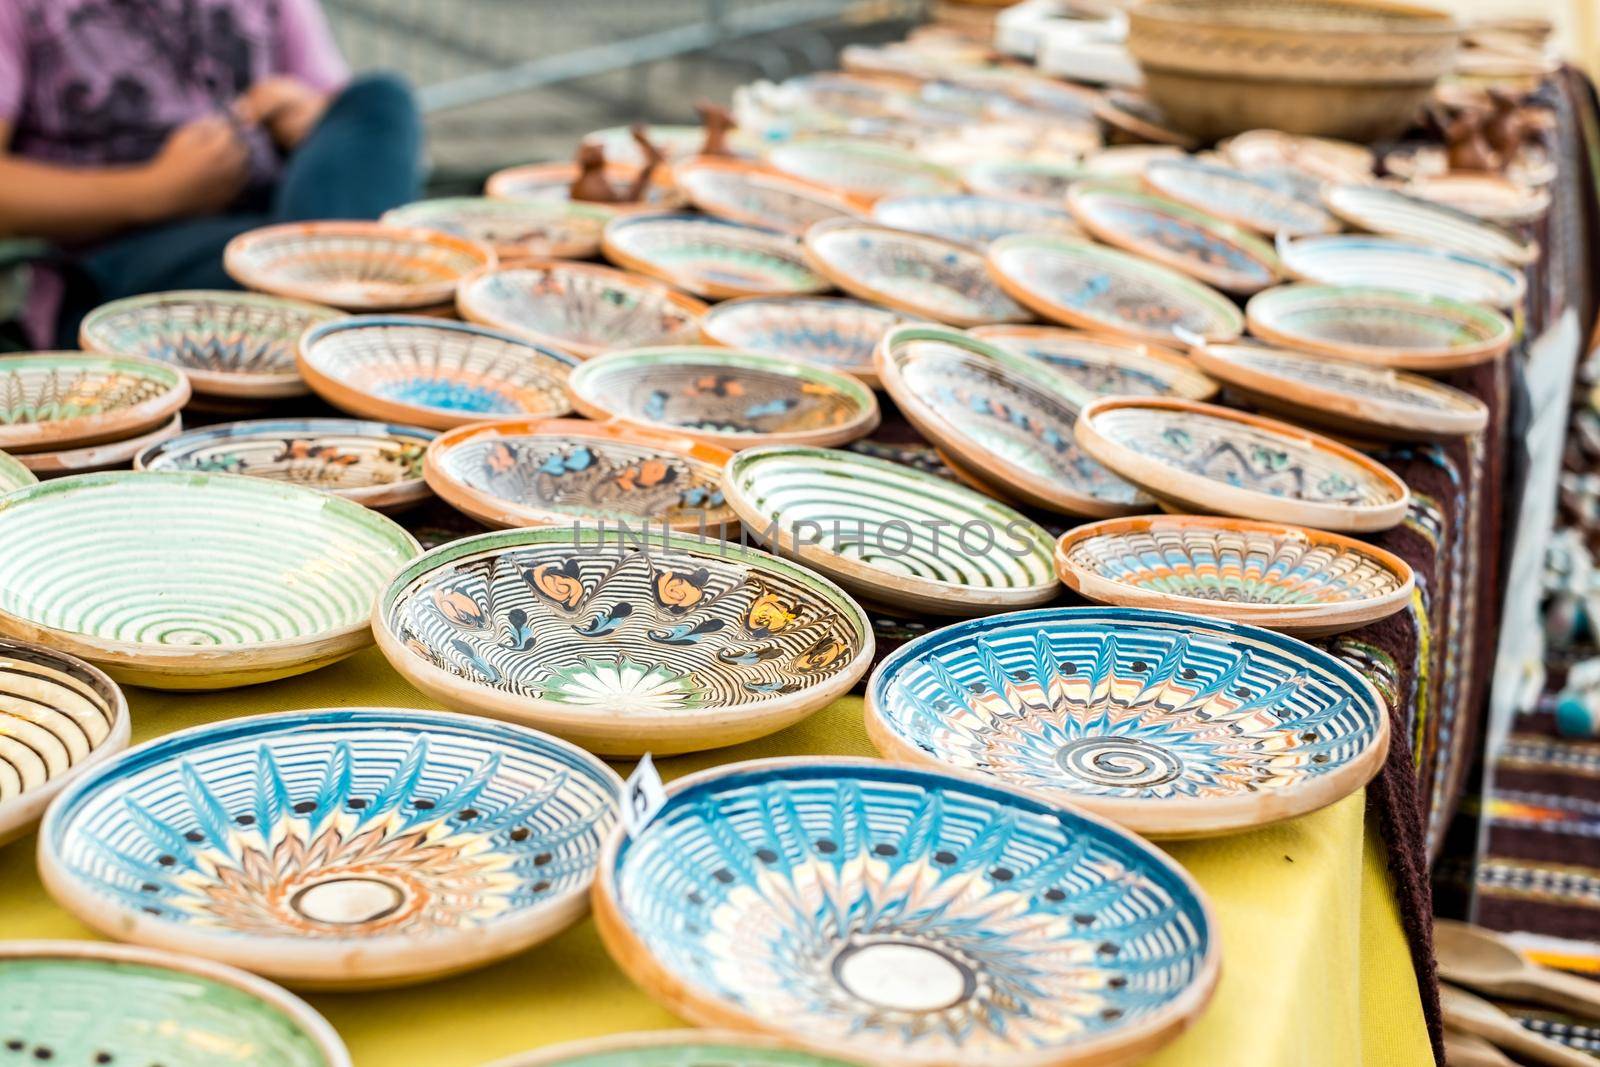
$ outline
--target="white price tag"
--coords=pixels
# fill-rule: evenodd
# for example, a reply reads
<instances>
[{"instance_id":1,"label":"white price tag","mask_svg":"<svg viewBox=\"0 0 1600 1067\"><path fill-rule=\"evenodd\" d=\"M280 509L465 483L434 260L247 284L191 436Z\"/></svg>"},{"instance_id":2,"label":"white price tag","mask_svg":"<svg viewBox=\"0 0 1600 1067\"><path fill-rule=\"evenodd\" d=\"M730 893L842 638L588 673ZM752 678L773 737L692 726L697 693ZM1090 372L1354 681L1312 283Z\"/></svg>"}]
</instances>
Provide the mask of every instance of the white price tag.
<instances>
[{"instance_id":1,"label":"white price tag","mask_svg":"<svg viewBox=\"0 0 1600 1067\"><path fill-rule=\"evenodd\" d=\"M648 824L665 803L666 795L662 781L654 766L651 756L647 753L642 758L633 772L625 782L622 800L622 819L623 825L630 838L638 835Z\"/></svg>"}]
</instances>

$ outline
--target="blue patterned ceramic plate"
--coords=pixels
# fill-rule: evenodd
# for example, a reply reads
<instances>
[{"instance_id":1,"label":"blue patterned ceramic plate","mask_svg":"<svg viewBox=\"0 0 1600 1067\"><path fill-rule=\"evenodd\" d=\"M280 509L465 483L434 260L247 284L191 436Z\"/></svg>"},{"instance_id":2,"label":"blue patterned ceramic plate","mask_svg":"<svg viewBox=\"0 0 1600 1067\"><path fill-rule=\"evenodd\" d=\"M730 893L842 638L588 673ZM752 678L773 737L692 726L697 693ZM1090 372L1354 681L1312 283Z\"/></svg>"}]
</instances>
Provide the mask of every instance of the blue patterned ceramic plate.
<instances>
[{"instance_id":1,"label":"blue patterned ceramic plate","mask_svg":"<svg viewBox=\"0 0 1600 1067\"><path fill-rule=\"evenodd\" d=\"M1526 292L1526 277L1518 270L1495 261L1399 238L1359 234L1339 234L1278 241L1278 252L1287 271L1298 280L1332 286L1369 286L1413 292L1469 303L1485 304L1498 308L1511 308L1520 303Z\"/></svg>"},{"instance_id":2,"label":"blue patterned ceramic plate","mask_svg":"<svg viewBox=\"0 0 1600 1067\"><path fill-rule=\"evenodd\" d=\"M550 937L583 914L600 844L615 821L620 779L599 760L564 742L521 727L463 715L407 709L332 709L257 716L185 730L140 746L77 780L50 809L41 831L40 874L59 903L108 936L232 963L300 986L330 988L398 984L486 964Z\"/></svg>"},{"instance_id":3,"label":"blue patterned ceramic plate","mask_svg":"<svg viewBox=\"0 0 1600 1067\"><path fill-rule=\"evenodd\" d=\"M711 308L701 320L702 336L711 343L790 359L848 373L872 385L878 383L873 358L877 343L889 328L907 321L903 315L892 310L848 298L812 297L758 297L723 302Z\"/></svg>"},{"instance_id":4,"label":"blue patterned ceramic plate","mask_svg":"<svg viewBox=\"0 0 1600 1067\"><path fill-rule=\"evenodd\" d=\"M1153 847L1096 818L976 779L864 760L787 759L747 762L704 772L674 783L666 804L638 836L609 841L595 888L596 915L606 947L634 980L692 1022L773 1031L817 1050L879 1063L1005 1067L1126 1063L1164 1044L1204 1010L1218 975L1218 945L1207 905L1189 876Z\"/></svg>"},{"instance_id":5,"label":"blue patterned ceramic plate","mask_svg":"<svg viewBox=\"0 0 1600 1067\"><path fill-rule=\"evenodd\" d=\"M1261 628L1175 612L1120 608L1054 608L1001 615L951 626L914 640L883 660L867 685L867 726L876 746L893 759L978 772L1055 802L1081 805L1140 833L1176 837L1233 832L1320 809L1361 787L1379 770L1388 748L1388 713L1375 688L1351 666L1312 645Z\"/></svg>"},{"instance_id":6,"label":"blue patterned ceramic plate","mask_svg":"<svg viewBox=\"0 0 1600 1067\"><path fill-rule=\"evenodd\" d=\"M1013 233L1059 233L1076 236L1082 232L1067 212L1058 208L1014 198L988 197L969 195L952 195L897 197L879 201L872 210L872 219L887 226L927 234L970 245L981 247L998 238Z\"/></svg>"}]
</instances>

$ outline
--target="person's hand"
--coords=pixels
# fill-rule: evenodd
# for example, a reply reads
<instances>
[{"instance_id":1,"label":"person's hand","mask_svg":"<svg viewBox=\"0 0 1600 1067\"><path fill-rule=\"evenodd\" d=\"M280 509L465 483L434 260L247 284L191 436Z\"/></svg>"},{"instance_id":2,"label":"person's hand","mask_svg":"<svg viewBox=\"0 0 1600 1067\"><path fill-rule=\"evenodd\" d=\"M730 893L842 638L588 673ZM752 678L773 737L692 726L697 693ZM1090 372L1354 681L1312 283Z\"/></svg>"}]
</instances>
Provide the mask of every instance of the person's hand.
<instances>
[{"instance_id":1,"label":"person's hand","mask_svg":"<svg viewBox=\"0 0 1600 1067\"><path fill-rule=\"evenodd\" d=\"M212 115L192 121L174 129L157 155L142 168L148 202L144 206L155 219L212 214L222 211L237 197L247 181L249 172L249 150L233 123L224 115Z\"/></svg>"},{"instance_id":2,"label":"person's hand","mask_svg":"<svg viewBox=\"0 0 1600 1067\"><path fill-rule=\"evenodd\" d=\"M329 103L327 95L291 77L272 77L257 83L234 103L234 114L243 124L264 126L278 145L287 151L300 144L320 120Z\"/></svg>"}]
</instances>

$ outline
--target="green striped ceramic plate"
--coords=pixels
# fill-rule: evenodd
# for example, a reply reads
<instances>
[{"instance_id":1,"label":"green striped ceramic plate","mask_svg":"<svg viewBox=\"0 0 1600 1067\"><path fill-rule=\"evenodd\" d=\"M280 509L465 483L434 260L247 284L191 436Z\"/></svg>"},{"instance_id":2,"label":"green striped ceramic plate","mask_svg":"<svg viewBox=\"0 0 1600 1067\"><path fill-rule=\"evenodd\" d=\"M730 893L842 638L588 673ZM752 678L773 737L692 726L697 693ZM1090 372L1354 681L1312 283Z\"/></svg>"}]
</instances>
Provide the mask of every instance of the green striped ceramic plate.
<instances>
[{"instance_id":1,"label":"green striped ceramic plate","mask_svg":"<svg viewBox=\"0 0 1600 1067\"><path fill-rule=\"evenodd\" d=\"M0 451L0 495L36 483L38 479L32 471L15 458Z\"/></svg>"}]
</instances>

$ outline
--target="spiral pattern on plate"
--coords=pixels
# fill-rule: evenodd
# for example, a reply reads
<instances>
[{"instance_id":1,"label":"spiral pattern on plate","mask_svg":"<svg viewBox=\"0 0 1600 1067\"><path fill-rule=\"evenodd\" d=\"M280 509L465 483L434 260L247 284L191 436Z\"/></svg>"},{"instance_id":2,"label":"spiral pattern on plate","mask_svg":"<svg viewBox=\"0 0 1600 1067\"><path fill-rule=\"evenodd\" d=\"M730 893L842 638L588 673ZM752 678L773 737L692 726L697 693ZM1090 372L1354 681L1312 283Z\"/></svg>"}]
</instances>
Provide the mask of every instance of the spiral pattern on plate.
<instances>
[{"instance_id":1,"label":"spiral pattern on plate","mask_svg":"<svg viewBox=\"0 0 1600 1067\"><path fill-rule=\"evenodd\" d=\"M1143 789L1171 783L1183 773L1183 766L1179 759L1157 746L1136 737L1086 737L1063 745L1056 753L1056 760L1068 775L1081 781L1113 789Z\"/></svg>"},{"instance_id":2,"label":"spiral pattern on plate","mask_svg":"<svg viewBox=\"0 0 1600 1067\"><path fill-rule=\"evenodd\" d=\"M0 813L5 803L61 777L91 756L115 731L119 714L126 714L119 689L99 671L78 660L39 646L0 639Z\"/></svg>"},{"instance_id":3,"label":"spiral pattern on plate","mask_svg":"<svg viewBox=\"0 0 1600 1067\"><path fill-rule=\"evenodd\" d=\"M1279 252L1288 270L1307 281L1329 286L1366 286L1420 293L1468 303L1507 308L1519 303L1527 288L1522 274L1493 260L1391 237L1344 234L1303 238L1283 245Z\"/></svg>"},{"instance_id":4,"label":"spiral pattern on plate","mask_svg":"<svg viewBox=\"0 0 1600 1067\"><path fill-rule=\"evenodd\" d=\"M1535 253L1533 247L1505 228L1452 208L1393 190L1370 185L1342 185L1329 188L1324 194L1325 201L1335 213L1363 230L1415 240L1430 246L1510 264L1521 264L1529 261Z\"/></svg>"}]
</instances>

